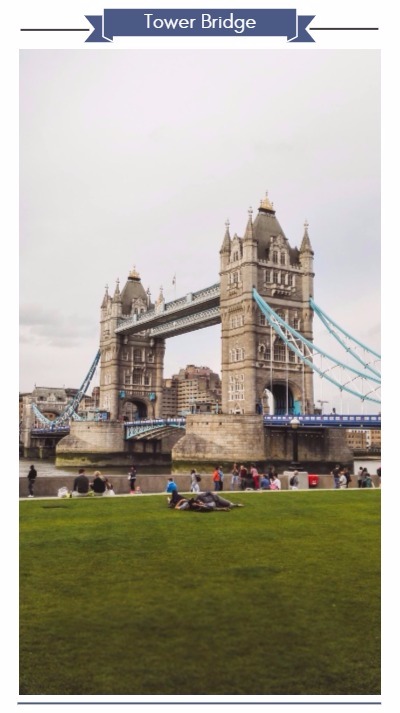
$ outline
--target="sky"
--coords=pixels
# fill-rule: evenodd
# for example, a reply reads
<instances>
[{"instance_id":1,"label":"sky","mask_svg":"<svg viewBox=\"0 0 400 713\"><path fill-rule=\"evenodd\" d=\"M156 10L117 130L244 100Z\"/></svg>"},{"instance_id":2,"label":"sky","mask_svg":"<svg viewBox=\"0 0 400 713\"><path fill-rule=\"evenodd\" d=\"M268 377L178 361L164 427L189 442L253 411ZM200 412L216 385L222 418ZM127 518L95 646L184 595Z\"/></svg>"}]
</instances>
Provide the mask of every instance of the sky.
<instances>
[{"instance_id":1,"label":"sky","mask_svg":"<svg viewBox=\"0 0 400 713\"><path fill-rule=\"evenodd\" d=\"M119 278L121 289L134 265L155 301L162 285L166 301L219 281L219 254L228 218L231 232L243 236L250 205L255 215L266 190L291 247L300 246L306 219L315 256L314 300L324 311L356 338L380 353L380 323L381 197L380 52L376 50L318 50L318 62L314 51L256 50L90 50L25 49L20 52L20 245L19 256L20 340L20 392L31 392L35 386L80 387L98 350L100 307L107 284L112 295ZM187 364L206 365L220 372L220 326L167 340L164 376L169 377ZM345 412L377 413L381 407L344 396L315 376L315 401L324 401L325 412L335 407ZM329 351L326 333L315 321L314 341ZM98 371L88 391L98 383Z\"/></svg>"}]
</instances>

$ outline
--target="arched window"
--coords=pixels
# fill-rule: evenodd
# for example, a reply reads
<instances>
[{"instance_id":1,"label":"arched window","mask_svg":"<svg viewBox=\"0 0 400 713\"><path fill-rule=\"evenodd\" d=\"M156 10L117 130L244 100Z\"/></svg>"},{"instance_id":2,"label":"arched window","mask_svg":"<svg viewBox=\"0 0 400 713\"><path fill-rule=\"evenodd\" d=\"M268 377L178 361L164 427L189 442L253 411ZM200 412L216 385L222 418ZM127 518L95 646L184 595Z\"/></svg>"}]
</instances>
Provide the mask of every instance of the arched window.
<instances>
[{"instance_id":1,"label":"arched window","mask_svg":"<svg viewBox=\"0 0 400 713\"><path fill-rule=\"evenodd\" d=\"M280 257L280 264L282 265L286 265L286 256L285 252L281 252Z\"/></svg>"},{"instance_id":2,"label":"arched window","mask_svg":"<svg viewBox=\"0 0 400 713\"><path fill-rule=\"evenodd\" d=\"M278 264L278 255L277 251L273 251L272 256L272 261L274 264Z\"/></svg>"}]
</instances>

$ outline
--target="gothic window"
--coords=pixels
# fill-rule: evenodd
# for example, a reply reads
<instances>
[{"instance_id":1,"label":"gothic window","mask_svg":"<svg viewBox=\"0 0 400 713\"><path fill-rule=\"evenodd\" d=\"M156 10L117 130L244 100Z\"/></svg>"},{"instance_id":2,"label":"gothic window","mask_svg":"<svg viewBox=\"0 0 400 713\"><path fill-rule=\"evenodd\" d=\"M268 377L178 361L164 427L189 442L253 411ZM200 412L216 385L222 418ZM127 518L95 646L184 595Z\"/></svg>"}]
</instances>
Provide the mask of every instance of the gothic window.
<instances>
[{"instance_id":1,"label":"gothic window","mask_svg":"<svg viewBox=\"0 0 400 713\"><path fill-rule=\"evenodd\" d=\"M233 261L237 261L239 259L239 255L238 251L235 251L233 254Z\"/></svg>"},{"instance_id":2,"label":"gothic window","mask_svg":"<svg viewBox=\"0 0 400 713\"><path fill-rule=\"evenodd\" d=\"M150 386L151 382L151 378L149 373L148 375L147 372L144 376L144 385L146 386Z\"/></svg>"},{"instance_id":3,"label":"gothic window","mask_svg":"<svg viewBox=\"0 0 400 713\"><path fill-rule=\"evenodd\" d=\"M129 372L125 372L125 376L124 381L125 385L130 385L131 383L131 376Z\"/></svg>"},{"instance_id":4,"label":"gothic window","mask_svg":"<svg viewBox=\"0 0 400 713\"><path fill-rule=\"evenodd\" d=\"M287 277L287 284L290 286L294 286L294 278L293 274L289 273Z\"/></svg>"},{"instance_id":5,"label":"gothic window","mask_svg":"<svg viewBox=\"0 0 400 713\"><path fill-rule=\"evenodd\" d=\"M291 363L295 363L296 361L296 356L294 352L290 349L288 349L288 355L290 364Z\"/></svg>"},{"instance_id":6,"label":"gothic window","mask_svg":"<svg viewBox=\"0 0 400 713\"><path fill-rule=\"evenodd\" d=\"M278 271L273 271L273 282L274 284L278 284L279 280L279 275Z\"/></svg>"},{"instance_id":7,"label":"gothic window","mask_svg":"<svg viewBox=\"0 0 400 713\"><path fill-rule=\"evenodd\" d=\"M287 361L286 360L286 349L285 345L282 341L282 340L279 339L275 342L274 347L274 361L283 362Z\"/></svg>"},{"instance_id":8,"label":"gothic window","mask_svg":"<svg viewBox=\"0 0 400 713\"><path fill-rule=\"evenodd\" d=\"M266 324L266 318L264 314L260 314L259 317L259 323L261 326L265 326Z\"/></svg>"},{"instance_id":9,"label":"gothic window","mask_svg":"<svg viewBox=\"0 0 400 713\"><path fill-rule=\"evenodd\" d=\"M278 253L277 251L273 251L272 256L272 261L274 264L278 264Z\"/></svg>"},{"instance_id":10,"label":"gothic window","mask_svg":"<svg viewBox=\"0 0 400 713\"><path fill-rule=\"evenodd\" d=\"M281 252L280 257L280 263L281 265L285 265L286 263L286 254L283 252Z\"/></svg>"},{"instance_id":11,"label":"gothic window","mask_svg":"<svg viewBox=\"0 0 400 713\"><path fill-rule=\"evenodd\" d=\"M141 371L134 370L133 373L132 383L135 385L138 385L142 383L142 375Z\"/></svg>"},{"instance_id":12,"label":"gothic window","mask_svg":"<svg viewBox=\"0 0 400 713\"><path fill-rule=\"evenodd\" d=\"M142 361L142 350L140 349L134 349L134 362L137 363L141 363Z\"/></svg>"}]
</instances>

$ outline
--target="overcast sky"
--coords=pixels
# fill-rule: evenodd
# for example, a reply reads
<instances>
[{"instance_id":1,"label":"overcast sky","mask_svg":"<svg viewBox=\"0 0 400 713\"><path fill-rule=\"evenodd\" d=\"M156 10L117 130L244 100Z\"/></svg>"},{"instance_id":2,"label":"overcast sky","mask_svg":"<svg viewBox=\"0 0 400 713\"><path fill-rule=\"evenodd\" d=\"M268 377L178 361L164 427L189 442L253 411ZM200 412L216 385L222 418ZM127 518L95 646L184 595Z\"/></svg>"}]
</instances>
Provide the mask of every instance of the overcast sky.
<instances>
[{"instance_id":1,"label":"overcast sky","mask_svg":"<svg viewBox=\"0 0 400 713\"><path fill-rule=\"evenodd\" d=\"M363 342L380 352L380 53L376 50L197 50L112 50L22 50L20 63L20 391L29 392L36 386L80 387L98 349L100 306L107 283L112 294L118 277L122 288L133 265L155 301L161 285L168 300L219 281L219 253L228 217L232 233L243 235L250 205L256 211L267 190L291 246L300 246L306 218L315 255L315 301L344 328ZM220 330L218 326L167 341L164 376L169 376L188 364L207 365L220 372ZM362 403L340 396L316 377L315 398L329 401L324 410L342 406L344 411L362 411ZM315 322L315 342L327 348L325 331ZM380 407L365 404L363 412L376 412ZM176 273L176 293L171 281ZM89 389L98 382L98 374Z\"/></svg>"}]
</instances>

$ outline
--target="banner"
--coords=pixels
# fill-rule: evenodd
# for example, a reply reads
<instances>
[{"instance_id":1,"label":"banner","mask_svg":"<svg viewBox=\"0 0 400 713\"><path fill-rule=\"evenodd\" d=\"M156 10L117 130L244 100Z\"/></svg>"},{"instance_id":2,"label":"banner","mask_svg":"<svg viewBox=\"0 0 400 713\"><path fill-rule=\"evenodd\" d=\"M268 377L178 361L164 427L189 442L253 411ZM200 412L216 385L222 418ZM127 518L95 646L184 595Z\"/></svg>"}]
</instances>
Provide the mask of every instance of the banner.
<instances>
[{"instance_id":1,"label":"banner","mask_svg":"<svg viewBox=\"0 0 400 713\"><path fill-rule=\"evenodd\" d=\"M252 36L285 37L288 42L315 42L306 29L315 15L297 16L297 9L233 10L220 9L208 10L178 9L153 10L135 9L104 9L103 16L85 15L94 28L86 42L112 42L115 37L140 36L162 37L169 36L195 37L228 36Z\"/></svg>"}]
</instances>

